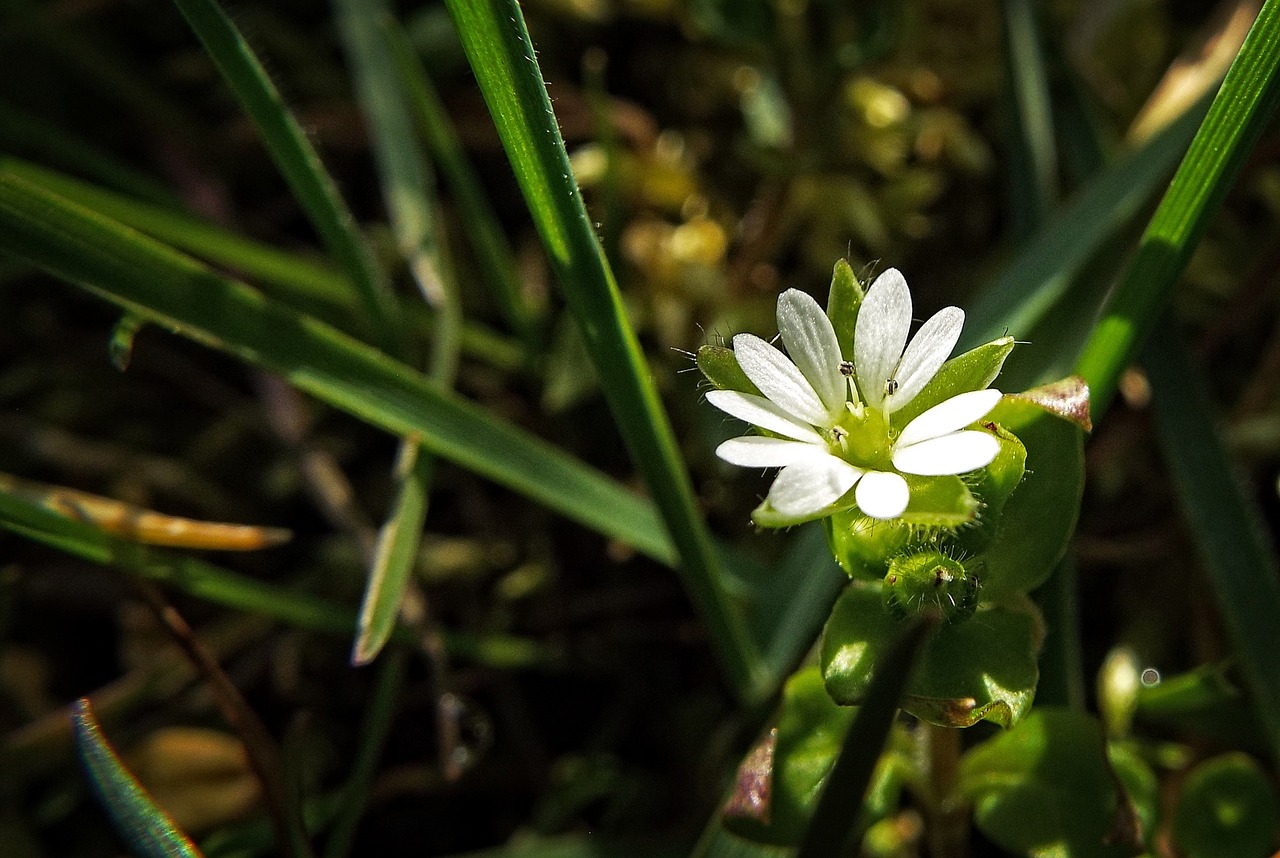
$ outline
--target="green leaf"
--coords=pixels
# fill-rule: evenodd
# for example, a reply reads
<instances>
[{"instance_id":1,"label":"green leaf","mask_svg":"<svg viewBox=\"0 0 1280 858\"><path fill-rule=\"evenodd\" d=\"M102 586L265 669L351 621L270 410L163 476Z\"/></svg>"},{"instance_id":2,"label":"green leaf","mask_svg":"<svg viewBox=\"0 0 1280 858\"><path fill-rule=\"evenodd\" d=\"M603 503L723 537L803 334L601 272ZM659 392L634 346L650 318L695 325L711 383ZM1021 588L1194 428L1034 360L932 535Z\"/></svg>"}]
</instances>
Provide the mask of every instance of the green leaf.
<instances>
[{"instance_id":1,"label":"green leaf","mask_svg":"<svg viewBox=\"0 0 1280 858\"><path fill-rule=\"evenodd\" d=\"M855 714L855 709L836 704L827 692L820 672L815 665L798 671L785 683L777 724L749 755L738 772L737 785L725 811L725 827L730 831L756 841L794 846L799 843L811 816L823 783L832 766Z\"/></svg>"},{"instance_id":2,"label":"green leaf","mask_svg":"<svg viewBox=\"0 0 1280 858\"><path fill-rule=\"evenodd\" d=\"M984 598L996 601L1026 593L1046 581L1066 549L1078 515L1084 480L1082 430L1031 399L1006 395L987 418L1015 434L1026 449L1026 475L1004 505L991 541L985 550Z\"/></svg>"},{"instance_id":3,"label":"green leaf","mask_svg":"<svg viewBox=\"0 0 1280 858\"><path fill-rule=\"evenodd\" d=\"M1032 606L1025 604L1016 609L1002 606L981 610L969 620L940 626L924 645L915 674L908 683L903 708L924 720L944 726L970 726L984 719L1008 727L1025 715L1031 704L1037 677L1036 653L1042 633L1039 620ZM820 658L827 689L836 701L848 705L859 704L867 692L872 673L906 623L885 610L879 586L853 582L837 602L823 633Z\"/></svg>"},{"instance_id":4,"label":"green leaf","mask_svg":"<svg viewBox=\"0 0 1280 858\"><path fill-rule=\"evenodd\" d=\"M1006 359L1013 350L1015 343L1012 337L1004 337L977 347L947 361L921 392L892 416L893 426L901 428L928 409L960 393L985 389L990 386L999 374Z\"/></svg>"},{"instance_id":5,"label":"green leaf","mask_svg":"<svg viewBox=\"0 0 1280 858\"><path fill-rule=\"evenodd\" d=\"M1191 858L1235 858L1239 856L1272 855L1277 845L1276 831L1280 816L1277 810L1277 793L1266 773L1247 755L1236 753L1216 757L1197 766L1185 779L1175 807L1172 828L1173 840L1181 855Z\"/></svg>"},{"instance_id":6,"label":"green leaf","mask_svg":"<svg viewBox=\"0 0 1280 858\"><path fill-rule=\"evenodd\" d=\"M1132 809L1118 788L1116 778L1110 767L1099 724L1086 714L1049 708L1036 710L1016 726L967 752L961 761L959 791L974 803L976 824L982 832L1007 851L1036 858L1104 858L1134 855L1142 846Z\"/></svg>"},{"instance_id":7,"label":"green leaf","mask_svg":"<svg viewBox=\"0 0 1280 858\"><path fill-rule=\"evenodd\" d=\"M74 739L83 765L101 801L123 838L139 858L200 858L201 854L194 844L154 802L143 787L124 766L119 757L103 735L87 698L80 698L71 717Z\"/></svg>"},{"instance_id":8,"label":"green leaf","mask_svg":"<svg viewBox=\"0 0 1280 858\"><path fill-rule=\"evenodd\" d=\"M313 147L288 109L253 50L214 0L174 0L261 135L275 162L320 236L354 283L377 338L396 354L403 346L403 328L390 286L356 227L355 221Z\"/></svg>"},{"instance_id":9,"label":"green leaf","mask_svg":"<svg viewBox=\"0 0 1280 858\"><path fill-rule=\"evenodd\" d=\"M421 448L415 437L402 442L396 469L398 488L393 508L380 532L374 559L358 617L356 636L350 662L356 666L368 664L377 656L395 629L403 596L413 572L426 513L429 488L433 469L430 457L420 454Z\"/></svg>"},{"instance_id":10,"label":"green leaf","mask_svg":"<svg viewBox=\"0 0 1280 858\"><path fill-rule=\"evenodd\" d=\"M1262 752L1266 749L1265 731L1244 692L1230 674L1235 672L1234 664L1208 665L1180 675L1163 676L1158 684L1138 687L1135 715L1143 722L1163 728L1190 732L1206 739Z\"/></svg>"},{"instance_id":11,"label":"green leaf","mask_svg":"<svg viewBox=\"0 0 1280 858\"><path fill-rule=\"evenodd\" d=\"M1077 370L1093 391L1092 409L1095 416L1102 414L1113 398L1122 370L1134 360L1191 255L1263 130L1271 120L1280 92L1280 0L1268 0L1263 5L1204 120L1147 227L1135 255L1116 286L1079 359Z\"/></svg>"},{"instance_id":12,"label":"green leaf","mask_svg":"<svg viewBox=\"0 0 1280 858\"><path fill-rule=\"evenodd\" d=\"M595 364L608 403L632 458L649 488L679 556L684 586L704 619L732 684L740 695L753 698L762 688L763 664L726 593L716 556L694 497L691 481L632 327L628 321L622 299L579 192L519 4L514 0L445 0L551 264Z\"/></svg>"}]
</instances>

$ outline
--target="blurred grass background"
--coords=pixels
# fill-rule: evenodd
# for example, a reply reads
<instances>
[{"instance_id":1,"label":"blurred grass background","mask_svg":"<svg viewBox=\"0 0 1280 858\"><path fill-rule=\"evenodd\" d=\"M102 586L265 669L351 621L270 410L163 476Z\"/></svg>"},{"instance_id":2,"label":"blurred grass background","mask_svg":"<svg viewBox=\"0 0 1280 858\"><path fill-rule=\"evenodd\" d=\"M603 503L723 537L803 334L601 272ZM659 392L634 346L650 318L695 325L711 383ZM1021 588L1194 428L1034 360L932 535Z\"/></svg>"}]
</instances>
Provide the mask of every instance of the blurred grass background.
<instances>
[{"instance_id":1,"label":"blurred grass background","mask_svg":"<svg viewBox=\"0 0 1280 858\"><path fill-rule=\"evenodd\" d=\"M1181 54L1211 83L1222 72L1203 40L1251 7L1152 2L989 6L951 0L893 3L544 0L523 7L573 168L714 535L767 569L803 556L803 535L751 534L747 516L768 483L717 463L710 451L734 430L701 401L687 352L742 330L769 334L777 292L792 285L822 296L837 257L870 274L892 264L907 273L921 318L948 302L966 306L1097 172L1151 132L1148 99ZM549 854L683 854L699 833L764 712L737 701L679 579L665 566L451 462L435 461L425 533L412 565L424 637L393 643L401 670L349 667L347 622L277 622L169 587L164 592L213 650L282 747L287 776L322 830L349 813L353 854L451 854L545 840ZM285 385L280 378L151 325L120 332L118 309L4 256L0 350L0 470L194 518L289 527L293 541L271 551L211 558L219 567L355 614L378 527L395 503L397 439ZM420 192L433 195L431 262L456 289L456 302L427 307L413 230L390 207L337 9L307 4L242 2L228 9L324 163L393 291L386 313L404 321L402 356L422 367L454 324L459 355L452 387L483 409L642 489L443 5L397 8L407 47L434 87L410 104L427 155ZM0 145L7 170L205 259L285 302L368 339L331 235L316 227L177 8L106 0L6 4L0 38ZM204 686L194 681L132 579L6 533L0 590L0 855L112 855L121 851L72 758L62 707L88 693L125 759L211 855L270 853L255 782ZM1090 440L1086 501L1075 546L1084 674L1090 678L1120 644L1143 666L1173 675L1231 654L1153 433L1148 378L1136 368L1121 379L1121 400ZM1180 282L1173 311L1223 419L1223 435L1274 535L1280 454L1280 333L1276 312L1280 225L1279 136L1267 130ZM1068 338L1085 331L1137 224L1113 230L1047 327ZM1186 714L1164 731L1184 748L1259 747L1253 725L1197 733ZM1045 331L1023 331L1009 374L1028 383L1055 354ZM384 749L364 745L375 714L389 718ZM368 758L360 799L352 798L353 761ZM449 158L472 168L458 180Z\"/></svg>"}]
</instances>

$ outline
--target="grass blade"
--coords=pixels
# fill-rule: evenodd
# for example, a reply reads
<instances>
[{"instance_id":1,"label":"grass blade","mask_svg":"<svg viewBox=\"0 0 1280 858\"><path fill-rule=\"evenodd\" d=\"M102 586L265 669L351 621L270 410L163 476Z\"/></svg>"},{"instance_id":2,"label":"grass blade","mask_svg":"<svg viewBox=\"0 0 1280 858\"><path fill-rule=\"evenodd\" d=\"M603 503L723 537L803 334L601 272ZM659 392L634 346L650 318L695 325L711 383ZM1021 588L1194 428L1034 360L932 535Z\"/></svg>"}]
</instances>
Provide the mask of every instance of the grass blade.
<instances>
[{"instance_id":1,"label":"grass blade","mask_svg":"<svg viewBox=\"0 0 1280 858\"><path fill-rule=\"evenodd\" d=\"M123 838L140 858L200 858L201 854L194 844L152 800L143 787L124 766L119 757L104 737L87 698L82 698L76 705L72 718L74 738L85 768L102 802Z\"/></svg>"},{"instance_id":2,"label":"grass blade","mask_svg":"<svg viewBox=\"0 0 1280 858\"><path fill-rule=\"evenodd\" d=\"M611 479L547 443L497 419L457 396L442 393L424 376L316 320L288 309L168 248L0 171L0 250L6 250L165 327L279 373L301 389L397 436L419 433L426 448L543 503L590 528L623 541L659 561L674 565L676 553L652 505Z\"/></svg>"},{"instance_id":3,"label":"grass blade","mask_svg":"<svg viewBox=\"0 0 1280 858\"><path fill-rule=\"evenodd\" d=\"M1095 420L1105 411L1115 393L1120 373L1135 357L1198 242L1272 114L1280 94L1280 0L1266 0L1258 16L1139 244L1137 254L1124 272L1080 358L1077 369L1090 385L1092 408Z\"/></svg>"},{"instance_id":4,"label":"grass blade","mask_svg":"<svg viewBox=\"0 0 1280 858\"><path fill-rule=\"evenodd\" d=\"M17 159L0 157L0 169L211 263L232 269L268 287L290 304L347 331L361 306L349 278L329 265L295 253L286 252L177 211L133 199ZM505 370L516 370L526 365L523 349L510 339L473 324L463 323L457 337L465 354ZM401 310L413 328L439 329L439 317L430 313L421 301L406 302Z\"/></svg>"},{"instance_id":5,"label":"grass blade","mask_svg":"<svg viewBox=\"0 0 1280 858\"><path fill-rule=\"evenodd\" d=\"M1234 469L1214 420L1212 404L1203 379L1190 360L1185 347L1172 336L1164 335L1151 339L1142 358L1153 387L1152 406L1161 446L1218 602L1239 663L1250 689L1274 757L1280 760L1280 675L1275 668L1276 653L1280 653L1280 567L1263 534L1259 513L1233 477Z\"/></svg>"},{"instance_id":6,"label":"grass blade","mask_svg":"<svg viewBox=\"0 0 1280 858\"><path fill-rule=\"evenodd\" d=\"M432 216L435 206L431 172L425 169L397 69L386 46L385 31L390 12L384 0L334 0L335 16L355 83L360 107L368 124L375 162L396 243L427 302L438 307L456 303L447 301L439 265L440 250Z\"/></svg>"},{"instance_id":7,"label":"grass blade","mask_svg":"<svg viewBox=\"0 0 1280 858\"><path fill-rule=\"evenodd\" d=\"M996 280L983 289L966 308L966 322L959 349L965 350L1008 333L1023 337L1050 314L1067 293L1078 276L1114 235L1122 233L1146 208L1153 197L1160 191L1200 124L1204 112L1193 108L1167 127L1141 149L1117 161L1089 183L1029 240Z\"/></svg>"},{"instance_id":8,"label":"grass blade","mask_svg":"<svg viewBox=\"0 0 1280 858\"><path fill-rule=\"evenodd\" d=\"M408 440L402 445L396 469L399 486L393 510L380 532L376 551L358 620L356 637L351 657L352 664L358 666L370 663L386 644L395 628L401 601L413 570L427 509L427 502L432 470L430 457L420 451L420 445Z\"/></svg>"},{"instance_id":9,"label":"grass blade","mask_svg":"<svg viewBox=\"0 0 1280 858\"><path fill-rule=\"evenodd\" d=\"M477 262L510 328L529 346L538 340L539 319L522 292L515 256L489 203L479 179L467 158L436 90L412 45L397 21L387 20L384 35L408 98L411 111L443 178L451 188L456 198L464 233L474 248Z\"/></svg>"},{"instance_id":10,"label":"grass blade","mask_svg":"<svg viewBox=\"0 0 1280 858\"><path fill-rule=\"evenodd\" d=\"M1004 0L1005 69L1011 94L1013 125L1011 139L1015 229L1029 233L1039 227L1058 198L1058 157L1050 91L1035 4L1027 0Z\"/></svg>"},{"instance_id":11,"label":"grass blade","mask_svg":"<svg viewBox=\"0 0 1280 858\"><path fill-rule=\"evenodd\" d=\"M390 286L356 227L354 219L317 154L288 109L254 52L215 0L173 0L260 132L275 162L325 244L354 282L376 337L394 354L403 347L403 334Z\"/></svg>"},{"instance_id":12,"label":"grass blade","mask_svg":"<svg viewBox=\"0 0 1280 858\"><path fill-rule=\"evenodd\" d=\"M714 552L693 495L692 486L633 331L627 319L620 294L579 193L520 9L515 0L447 0L447 5L543 243L594 362L606 398L634 462L645 479L680 556L684 585L706 625L733 686L746 699L759 694L764 667L725 591Z\"/></svg>"},{"instance_id":13,"label":"grass blade","mask_svg":"<svg viewBox=\"0 0 1280 858\"><path fill-rule=\"evenodd\" d=\"M857 814L852 809L861 805L880 754L885 745L907 682L913 670L918 652L937 623L936 618L922 617L903 631L902 636L888 650L876 669L834 764L826 779L823 790L796 858L820 858L824 856L846 854L849 840L857 820Z\"/></svg>"}]
</instances>

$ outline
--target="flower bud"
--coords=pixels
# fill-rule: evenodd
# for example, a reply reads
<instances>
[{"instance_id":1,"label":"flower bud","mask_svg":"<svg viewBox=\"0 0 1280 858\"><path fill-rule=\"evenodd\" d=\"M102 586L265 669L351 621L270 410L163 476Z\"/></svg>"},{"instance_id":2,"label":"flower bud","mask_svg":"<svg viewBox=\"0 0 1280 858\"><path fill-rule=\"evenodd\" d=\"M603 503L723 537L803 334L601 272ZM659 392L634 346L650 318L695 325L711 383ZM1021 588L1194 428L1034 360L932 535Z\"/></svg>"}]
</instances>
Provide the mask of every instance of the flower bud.
<instances>
[{"instance_id":1,"label":"flower bud","mask_svg":"<svg viewBox=\"0 0 1280 858\"><path fill-rule=\"evenodd\" d=\"M966 569L962 562L937 550L927 550L921 552L898 556L891 561L883 582L882 598L886 609L898 619L904 619L935 611L947 623L963 621L972 616L977 609L980 586L979 576Z\"/></svg>"}]
</instances>

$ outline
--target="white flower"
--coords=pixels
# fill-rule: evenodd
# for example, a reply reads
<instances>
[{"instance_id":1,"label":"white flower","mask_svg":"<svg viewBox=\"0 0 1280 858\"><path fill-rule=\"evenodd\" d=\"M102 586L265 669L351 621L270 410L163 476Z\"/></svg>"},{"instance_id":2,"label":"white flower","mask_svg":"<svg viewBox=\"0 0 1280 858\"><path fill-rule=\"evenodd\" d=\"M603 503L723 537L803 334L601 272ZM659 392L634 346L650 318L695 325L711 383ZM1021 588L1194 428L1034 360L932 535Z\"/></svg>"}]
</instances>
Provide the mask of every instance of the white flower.
<instances>
[{"instance_id":1,"label":"white flower","mask_svg":"<svg viewBox=\"0 0 1280 858\"><path fill-rule=\"evenodd\" d=\"M778 331L791 359L762 339L746 333L733 337L735 359L763 396L728 390L711 391L706 398L716 407L773 435L748 435L724 442L715 451L724 460L743 467L781 467L765 501L784 519L798 521L818 515L854 489L854 501L863 513L877 519L897 519L910 503L909 486L902 474L936 476L964 474L990 464L1000 450L999 441L988 432L966 429L993 409L1003 394L990 388L959 394L921 413L894 435L889 418L923 390L949 356L958 339L965 314L957 307L946 307L923 324L908 346L912 307L907 283L896 269L889 269L877 278L865 296L856 321L852 364L842 360L840 345L830 320L812 297L793 288L780 296L777 311Z\"/></svg>"}]
</instances>

